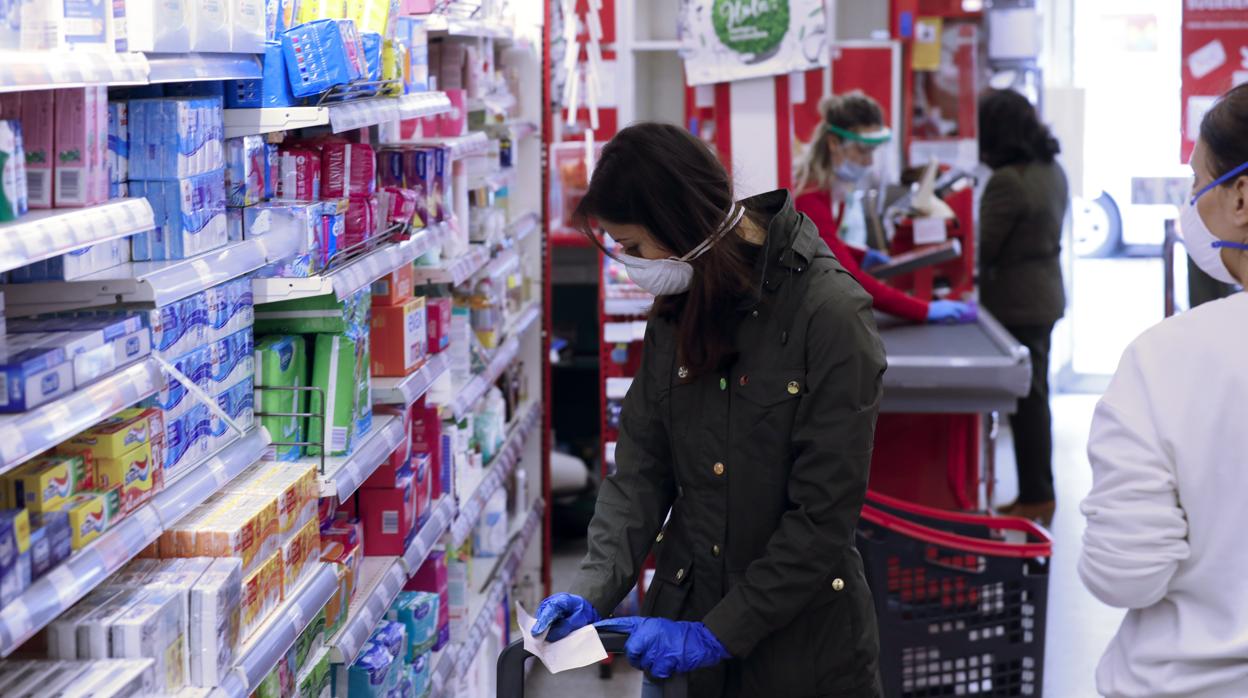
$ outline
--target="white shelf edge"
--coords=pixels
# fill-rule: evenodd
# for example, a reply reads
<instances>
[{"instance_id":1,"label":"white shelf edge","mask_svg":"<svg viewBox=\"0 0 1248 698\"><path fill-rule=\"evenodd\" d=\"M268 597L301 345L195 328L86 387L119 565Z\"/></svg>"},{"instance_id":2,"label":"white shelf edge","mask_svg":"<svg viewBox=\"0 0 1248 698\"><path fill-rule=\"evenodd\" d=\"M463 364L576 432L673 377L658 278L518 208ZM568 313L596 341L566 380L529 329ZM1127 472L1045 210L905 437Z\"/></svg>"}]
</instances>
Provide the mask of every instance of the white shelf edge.
<instances>
[{"instance_id":1,"label":"white shelf edge","mask_svg":"<svg viewBox=\"0 0 1248 698\"><path fill-rule=\"evenodd\" d=\"M671 39L669 40L644 40L634 41L630 47L633 51L644 52L680 52L684 47L680 39Z\"/></svg>"},{"instance_id":2,"label":"white shelf edge","mask_svg":"<svg viewBox=\"0 0 1248 698\"><path fill-rule=\"evenodd\" d=\"M237 655L236 667L244 678L247 692L253 691L285 655L308 624L338 590L337 575L333 568L333 563L318 562L296 590L272 614L262 627L257 630Z\"/></svg>"},{"instance_id":3,"label":"white shelf edge","mask_svg":"<svg viewBox=\"0 0 1248 698\"><path fill-rule=\"evenodd\" d=\"M166 529L258 460L269 442L267 430L255 429L165 488L148 503L119 522L86 547L74 553L57 567L33 583L17 599L0 609L0 656L6 656L136 556Z\"/></svg>"},{"instance_id":4,"label":"white shelf edge","mask_svg":"<svg viewBox=\"0 0 1248 698\"><path fill-rule=\"evenodd\" d=\"M329 110L323 107L291 106L242 109L223 109L224 135L226 139L313 127L329 124Z\"/></svg>"},{"instance_id":5,"label":"white shelf edge","mask_svg":"<svg viewBox=\"0 0 1248 698\"><path fill-rule=\"evenodd\" d=\"M502 446L471 495L464 499L458 514L449 531L450 547L459 547L468 538L480 517L487 501L505 482L517 466L529 439L537 428L541 420L542 413L540 404L532 404L519 419L515 427Z\"/></svg>"},{"instance_id":6,"label":"white shelf edge","mask_svg":"<svg viewBox=\"0 0 1248 698\"><path fill-rule=\"evenodd\" d=\"M150 68L146 54L135 52L128 53L53 51L0 51L0 92L15 92L74 87L103 84L115 86L148 84Z\"/></svg>"},{"instance_id":7,"label":"white shelf edge","mask_svg":"<svg viewBox=\"0 0 1248 698\"><path fill-rule=\"evenodd\" d=\"M430 138L422 139L414 144L426 146L440 146L449 148L451 160L486 153L489 146L489 137L482 131L475 131L468 134L461 136Z\"/></svg>"},{"instance_id":8,"label":"white shelf edge","mask_svg":"<svg viewBox=\"0 0 1248 698\"><path fill-rule=\"evenodd\" d=\"M150 203L144 198L125 198L86 208L33 210L15 221L0 225L0 271L6 271L71 252L75 250L154 229L154 216Z\"/></svg>"},{"instance_id":9,"label":"white shelf edge","mask_svg":"<svg viewBox=\"0 0 1248 698\"><path fill-rule=\"evenodd\" d=\"M356 593L350 604L347 617L339 630L327 643L330 650L330 662L340 664L351 664L404 586L407 578L400 557L365 557L362 563L360 581L356 586Z\"/></svg>"},{"instance_id":10,"label":"white shelf edge","mask_svg":"<svg viewBox=\"0 0 1248 698\"><path fill-rule=\"evenodd\" d=\"M121 369L81 389L27 412L0 417L0 473L6 472L86 429L155 393L163 384L163 371L155 360L148 357Z\"/></svg>"},{"instance_id":11,"label":"white shelf edge","mask_svg":"<svg viewBox=\"0 0 1248 698\"><path fill-rule=\"evenodd\" d=\"M449 359L446 351L428 357L424 365L416 371L404 378L390 377L378 377L372 379L373 404L394 405L410 405L426 393L429 389L449 368Z\"/></svg>"},{"instance_id":12,"label":"white shelf edge","mask_svg":"<svg viewBox=\"0 0 1248 698\"><path fill-rule=\"evenodd\" d=\"M514 362L519 352L519 340L515 337L509 337L501 345L484 372L475 376L455 392L454 397L450 403L442 406L444 410L449 411L457 420L462 418L463 414L485 395L489 388L501 375L506 368Z\"/></svg>"},{"instance_id":13,"label":"white shelf edge","mask_svg":"<svg viewBox=\"0 0 1248 698\"><path fill-rule=\"evenodd\" d=\"M405 120L425 117L451 111L452 106L446 92L436 91L423 92L406 94L399 98L399 118Z\"/></svg>"},{"instance_id":14,"label":"white shelf edge","mask_svg":"<svg viewBox=\"0 0 1248 698\"><path fill-rule=\"evenodd\" d=\"M257 79L262 78L262 66L260 55L256 53L197 53L157 53L145 54L149 67L148 82L153 84L175 82Z\"/></svg>"},{"instance_id":15,"label":"white shelf edge","mask_svg":"<svg viewBox=\"0 0 1248 698\"><path fill-rule=\"evenodd\" d=\"M415 282L417 286L424 285L445 284L456 286L471 278L485 266L490 260L490 251L488 245L474 243L466 254L451 260L444 260L441 265L430 267L415 266Z\"/></svg>"},{"instance_id":16,"label":"white shelf edge","mask_svg":"<svg viewBox=\"0 0 1248 698\"><path fill-rule=\"evenodd\" d=\"M518 242L525 239L540 227L540 215L532 211L528 211L520 216L514 221L508 225L507 230L508 235Z\"/></svg>"},{"instance_id":17,"label":"white shelf edge","mask_svg":"<svg viewBox=\"0 0 1248 698\"><path fill-rule=\"evenodd\" d=\"M542 308L542 303L538 300L532 300L518 313L512 322L508 324L504 333L508 337L518 337L524 335L540 317Z\"/></svg>"},{"instance_id":18,"label":"white shelf edge","mask_svg":"<svg viewBox=\"0 0 1248 698\"><path fill-rule=\"evenodd\" d=\"M514 167L503 168L498 171L471 177L468 185L470 190L485 188L489 189L493 192L497 192L504 188L508 188L515 183L516 172Z\"/></svg>"},{"instance_id":19,"label":"white shelf edge","mask_svg":"<svg viewBox=\"0 0 1248 698\"><path fill-rule=\"evenodd\" d=\"M397 416L380 414L374 414L372 427L361 444L348 456L336 457L326 457L326 473L318 475L320 497L336 496L341 500L351 495L375 472L380 465L401 443L404 435L403 425ZM300 462L320 464L319 456L302 458Z\"/></svg>"},{"instance_id":20,"label":"white shelf edge","mask_svg":"<svg viewBox=\"0 0 1248 698\"><path fill-rule=\"evenodd\" d=\"M400 559L408 577L416 573L442 536L446 533L457 515L457 507L452 495L443 495L437 500L429 517L410 543Z\"/></svg>"}]
</instances>

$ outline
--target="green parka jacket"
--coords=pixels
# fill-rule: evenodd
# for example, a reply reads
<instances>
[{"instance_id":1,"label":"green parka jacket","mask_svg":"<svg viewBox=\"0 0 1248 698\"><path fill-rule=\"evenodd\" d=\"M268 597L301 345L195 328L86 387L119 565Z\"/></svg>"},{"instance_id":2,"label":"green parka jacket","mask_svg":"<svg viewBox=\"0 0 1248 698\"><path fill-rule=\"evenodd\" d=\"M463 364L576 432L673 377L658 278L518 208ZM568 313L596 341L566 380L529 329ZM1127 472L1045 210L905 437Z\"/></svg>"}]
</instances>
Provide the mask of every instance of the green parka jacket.
<instances>
[{"instance_id":1,"label":"green parka jacket","mask_svg":"<svg viewBox=\"0 0 1248 698\"><path fill-rule=\"evenodd\" d=\"M675 325L655 318L649 322L640 369L625 399L614 474L603 483L588 536L588 551L572 589L607 617L633 585L647 553L656 553L656 573L645 599L643 615L704 622L735 659L691 676L692 696L877 696L878 637L874 609L853 537L866 489L886 356L871 312L871 298L834 258L809 219L797 212L787 191L776 191L741 202L772 219L758 262L756 295L742 304L737 360L727 372L694 377L677 362Z\"/></svg>"}]
</instances>

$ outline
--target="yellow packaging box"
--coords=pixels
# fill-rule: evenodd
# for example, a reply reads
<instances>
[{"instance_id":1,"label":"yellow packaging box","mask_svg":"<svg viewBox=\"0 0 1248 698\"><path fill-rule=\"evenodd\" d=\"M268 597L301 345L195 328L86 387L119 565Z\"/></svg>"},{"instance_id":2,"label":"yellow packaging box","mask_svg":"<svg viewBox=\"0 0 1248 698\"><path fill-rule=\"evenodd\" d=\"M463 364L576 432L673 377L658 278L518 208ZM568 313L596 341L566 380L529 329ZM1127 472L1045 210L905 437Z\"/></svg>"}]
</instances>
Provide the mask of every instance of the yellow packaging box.
<instances>
[{"instance_id":1,"label":"yellow packaging box","mask_svg":"<svg viewBox=\"0 0 1248 698\"><path fill-rule=\"evenodd\" d=\"M163 414L159 408L133 408L122 411L115 416L77 435L57 448L58 452L77 452L84 449L90 451L95 458L120 458L137 447L163 437Z\"/></svg>"},{"instance_id":2,"label":"yellow packaging box","mask_svg":"<svg viewBox=\"0 0 1248 698\"><path fill-rule=\"evenodd\" d=\"M92 479L87 457L80 455L57 455L37 459L9 475L7 479L11 486L10 503L15 507L22 507L37 513L60 510L66 501L76 493L85 490L87 485Z\"/></svg>"},{"instance_id":3,"label":"yellow packaging box","mask_svg":"<svg viewBox=\"0 0 1248 698\"><path fill-rule=\"evenodd\" d=\"M120 514L120 487L115 487L107 491L79 494L66 501L61 509L68 515L71 532L71 546L74 551L79 550L99 537Z\"/></svg>"},{"instance_id":4,"label":"yellow packaging box","mask_svg":"<svg viewBox=\"0 0 1248 698\"><path fill-rule=\"evenodd\" d=\"M272 611L280 604L282 588L281 582L282 562L280 553L275 553L255 567L251 572L244 575L242 585L242 593L240 605L241 627L240 637L249 638L254 631L262 625Z\"/></svg>"},{"instance_id":5,"label":"yellow packaging box","mask_svg":"<svg viewBox=\"0 0 1248 698\"><path fill-rule=\"evenodd\" d=\"M96 458L96 477L98 485L102 490L120 486L122 513L130 514L152 498L156 492L157 470L161 467L153 457L150 442L144 442L118 458L106 457Z\"/></svg>"}]
</instances>

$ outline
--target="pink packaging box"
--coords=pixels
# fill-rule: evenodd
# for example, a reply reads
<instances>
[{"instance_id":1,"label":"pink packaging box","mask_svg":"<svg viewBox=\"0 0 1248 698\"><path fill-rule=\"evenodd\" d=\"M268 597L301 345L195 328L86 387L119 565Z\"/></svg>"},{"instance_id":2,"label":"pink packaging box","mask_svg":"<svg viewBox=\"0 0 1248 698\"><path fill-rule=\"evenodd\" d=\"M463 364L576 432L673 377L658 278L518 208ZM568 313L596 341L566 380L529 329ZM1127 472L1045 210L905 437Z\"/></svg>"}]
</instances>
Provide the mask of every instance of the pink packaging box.
<instances>
[{"instance_id":1,"label":"pink packaging box","mask_svg":"<svg viewBox=\"0 0 1248 698\"><path fill-rule=\"evenodd\" d=\"M427 298L426 303L427 318L426 322L427 332L427 351L431 354L439 353L449 347L450 330L452 311L452 301L448 298Z\"/></svg>"},{"instance_id":2,"label":"pink packaging box","mask_svg":"<svg viewBox=\"0 0 1248 698\"><path fill-rule=\"evenodd\" d=\"M394 487L381 489L363 488L357 493L364 526L364 551L366 556L389 555L402 555L415 522L415 480L410 468L396 474Z\"/></svg>"},{"instance_id":3,"label":"pink packaging box","mask_svg":"<svg viewBox=\"0 0 1248 698\"><path fill-rule=\"evenodd\" d=\"M92 114L96 100L97 89L92 88L72 88L56 90L54 101L54 144L55 154L53 175L54 179L53 200L55 208L91 206L94 198L94 186L91 182L94 144L94 118Z\"/></svg>"},{"instance_id":4,"label":"pink packaging box","mask_svg":"<svg viewBox=\"0 0 1248 698\"><path fill-rule=\"evenodd\" d=\"M53 164L55 160L55 146L54 91L45 90L25 93L21 102L21 118L26 162L29 208L51 208L53 204Z\"/></svg>"},{"instance_id":5,"label":"pink packaging box","mask_svg":"<svg viewBox=\"0 0 1248 698\"><path fill-rule=\"evenodd\" d=\"M445 551L435 548L415 574L409 580L405 587L406 591L422 591L439 594L438 621L438 638L432 651L438 651L449 642L449 586L448 571L445 559Z\"/></svg>"},{"instance_id":6,"label":"pink packaging box","mask_svg":"<svg viewBox=\"0 0 1248 698\"><path fill-rule=\"evenodd\" d=\"M378 201L375 195L366 196L349 196L345 217L345 234L340 246L350 247L358 244L372 237L377 228L378 215Z\"/></svg>"},{"instance_id":7,"label":"pink packaging box","mask_svg":"<svg viewBox=\"0 0 1248 698\"><path fill-rule=\"evenodd\" d=\"M396 484L396 475L407 465L412 453L413 433L413 416L415 409L415 403L410 407L404 408L388 406L377 411L383 414L394 414L399 416L404 429L403 441L381 464L375 472L363 483L362 487L369 488L393 488Z\"/></svg>"},{"instance_id":8,"label":"pink packaging box","mask_svg":"<svg viewBox=\"0 0 1248 698\"><path fill-rule=\"evenodd\" d=\"M298 148L280 150L278 157L277 178L275 195L278 200L315 201L320 198L321 170L320 156L314 150Z\"/></svg>"},{"instance_id":9,"label":"pink packaging box","mask_svg":"<svg viewBox=\"0 0 1248 698\"><path fill-rule=\"evenodd\" d=\"M370 195L376 190L376 156L370 145L341 142L326 142L321 149L321 196L326 199L337 199L355 195Z\"/></svg>"},{"instance_id":10,"label":"pink packaging box","mask_svg":"<svg viewBox=\"0 0 1248 698\"><path fill-rule=\"evenodd\" d=\"M423 227L425 220L414 218L417 211L417 196L415 190L393 186L382 187L378 194L380 210L379 211L383 225L402 223L411 223L417 227Z\"/></svg>"},{"instance_id":11,"label":"pink packaging box","mask_svg":"<svg viewBox=\"0 0 1248 698\"><path fill-rule=\"evenodd\" d=\"M93 119L93 159L91 168L93 189L92 204L107 202L109 197L108 152L108 89L106 85L95 85L95 101L92 109Z\"/></svg>"},{"instance_id":12,"label":"pink packaging box","mask_svg":"<svg viewBox=\"0 0 1248 698\"><path fill-rule=\"evenodd\" d=\"M467 92L463 89L449 89L445 91L451 103L451 110L437 115L437 121L438 135L444 137L455 137L465 135L467 126Z\"/></svg>"},{"instance_id":13,"label":"pink packaging box","mask_svg":"<svg viewBox=\"0 0 1248 698\"><path fill-rule=\"evenodd\" d=\"M415 513L415 520L422 523L432 510L432 487L433 469L432 462L428 454L422 454L411 457L410 464L414 479Z\"/></svg>"}]
</instances>

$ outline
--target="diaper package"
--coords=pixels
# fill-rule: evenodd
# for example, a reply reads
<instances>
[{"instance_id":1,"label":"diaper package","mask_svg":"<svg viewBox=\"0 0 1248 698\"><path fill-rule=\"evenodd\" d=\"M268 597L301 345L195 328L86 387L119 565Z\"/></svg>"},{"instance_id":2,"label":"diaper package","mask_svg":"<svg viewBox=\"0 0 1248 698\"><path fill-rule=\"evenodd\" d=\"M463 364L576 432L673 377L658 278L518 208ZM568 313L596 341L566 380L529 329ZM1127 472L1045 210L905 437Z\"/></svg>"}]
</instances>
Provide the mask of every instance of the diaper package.
<instances>
[{"instance_id":1,"label":"diaper package","mask_svg":"<svg viewBox=\"0 0 1248 698\"><path fill-rule=\"evenodd\" d=\"M261 412L290 414L307 411L308 391L262 390L266 387L301 387L307 385L307 348L303 336L264 336L256 346L255 379L258 395L257 401ZM300 417L266 417L261 418L260 424L267 429L276 444L305 441L304 419ZM276 445L272 447L272 457L278 460L296 460L302 456L303 446Z\"/></svg>"}]
</instances>

